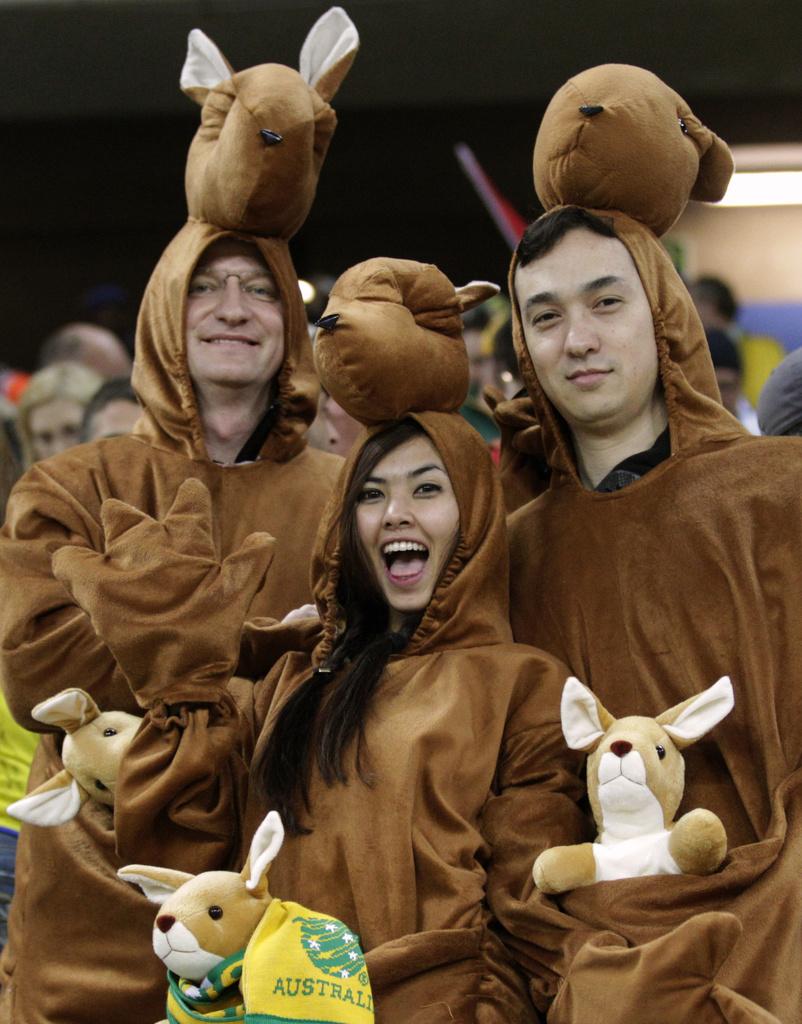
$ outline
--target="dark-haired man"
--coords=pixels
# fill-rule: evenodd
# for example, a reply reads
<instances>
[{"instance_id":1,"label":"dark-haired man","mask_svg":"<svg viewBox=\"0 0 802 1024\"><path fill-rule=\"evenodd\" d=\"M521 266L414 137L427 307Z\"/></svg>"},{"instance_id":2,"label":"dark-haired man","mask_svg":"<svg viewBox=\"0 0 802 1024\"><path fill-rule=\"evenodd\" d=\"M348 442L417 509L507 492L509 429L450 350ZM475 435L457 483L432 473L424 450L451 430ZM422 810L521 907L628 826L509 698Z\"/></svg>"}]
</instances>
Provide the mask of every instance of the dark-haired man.
<instances>
[{"instance_id":1,"label":"dark-haired man","mask_svg":"<svg viewBox=\"0 0 802 1024\"><path fill-rule=\"evenodd\" d=\"M684 810L702 806L716 812L726 827L731 852L721 871L708 877L646 877L589 886L553 900L514 888L525 868L513 859L492 871L491 901L532 971L533 996L555 1024L588 1024L614 1005L618 1016L651 1021L800 1021L802 998L798 961L802 929L802 831L792 824L802 813L802 692L794 681L802 677L802 595L798 583L802 528L796 509L802 496L802 443L754 438L721 406L704 333L685 289L655 235L621 214L597 216L574 207L547 213L527 231L519 246L513 276L518 357L540 430L538 450L546 453L549 476L542 493L510 516L512 622L516 639L545 649L565 661L612 714L656 716L729 674L735 691L735 710L687 754ZM533 447L531 422L519 435L519 453ZM539 852L534 824L530 853Z\"/></svg>"}]
</instances>

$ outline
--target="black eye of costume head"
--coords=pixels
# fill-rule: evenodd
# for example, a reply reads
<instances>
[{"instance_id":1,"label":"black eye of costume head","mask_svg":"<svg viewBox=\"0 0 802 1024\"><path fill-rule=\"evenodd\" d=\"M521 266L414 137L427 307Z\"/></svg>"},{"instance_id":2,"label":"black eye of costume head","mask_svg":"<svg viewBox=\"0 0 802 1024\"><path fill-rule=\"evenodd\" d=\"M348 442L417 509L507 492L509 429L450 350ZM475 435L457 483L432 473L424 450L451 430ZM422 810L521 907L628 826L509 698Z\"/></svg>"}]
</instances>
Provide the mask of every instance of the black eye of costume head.
<instances>
[{"instance_id":1,"label":"black eye of costume head","mask_svg":"<svg viewBox=\"0 0 802 1024\"><path fill-rule=\"evenodd\" d=\"M689 132L686 123L683 118L679 118L678 120L680 128L683 134L689 134Z\"/></svg>"},{"instance_id":2,"label":"black eye of costume head","mask_svg":"<svg viewBox=\"0 0 802 1024\"><path fill-rule=\"evenodd\" d=\"M208 908L208 915L214 920L219 920L223 915L223 910L219 905L214 905Z\"/></svg>"},{"instance_id":3,"label":"black eye of costume head","mask_svg":"<svg viewBox=\"0 0 802 1024\"><path fill-rule=\"evenodd\" d=\"M117 730L113 728L106 728L103 733L103 736L106 737L117 735Z\"/></svg>"},{"instance_id":4,"label":"black eye of costume head","mask_svg":"<svg viewBox=\"0 0 802 1024\"><path fill-rule=\"evenodd\" d=\"M259 133L264 143L269 146L275 145L283 141L283 137L280 133L267 129L262 129Z\"/></svg>"},{"instance_id":5,"label":"black eye of costume head","mask_svg":"<svg viewBox=\"0 0 802 1024\"><path fill-rule=\"evenodd\" d=\"M664 759L666 755L666 749L661 745L657 745L656 750L658 757L660 760Z\"/></svg>"},{"instance_id":6,"label":"black eye of costume head","mask_svg":"<svg viewBox=\"0 0 802 1024\"><path fill-rule=\"evenodd\" d=\"M595 116L603 111L603 106L586 104L587 105L580 106L579 111L584 115L590 117Z\"/></svg>"},{"instance_id":7,"label":"black eye of costume head","mask_svg":"<svg viewBox=\"0 0 802 1024\"><path fill-rule=\"evenodd\" d=\"M334 330L341 314L334 313L323 316L316 321L315 320L314 326L318 327L325 331L330 332Z\"/></svg>"}]
</instances>

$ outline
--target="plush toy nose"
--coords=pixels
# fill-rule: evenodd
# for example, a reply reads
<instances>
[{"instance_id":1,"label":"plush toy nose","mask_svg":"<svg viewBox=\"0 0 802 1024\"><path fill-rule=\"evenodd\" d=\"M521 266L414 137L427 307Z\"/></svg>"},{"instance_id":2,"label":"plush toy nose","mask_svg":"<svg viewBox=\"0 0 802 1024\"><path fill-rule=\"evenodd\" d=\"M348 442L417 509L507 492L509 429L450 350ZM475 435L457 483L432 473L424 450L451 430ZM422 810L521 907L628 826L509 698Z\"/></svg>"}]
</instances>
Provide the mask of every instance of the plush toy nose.
<instances>
[{"instance_id":1,"label":"plush toy nose","mask_svg":"<svg viewBox=\"0 0 802 1024\"><path fill-rule=\"evenodd\" d=\"M620 758L622 758L631 751L632 747L631 742L620 740L612 743L610 747L611 752Z\"/></svg>"},{"instance_id":2,"label":"plush toy nose","mask_svg":"<svg viewBox=\"0 0 802 1024\"><path fill-rule=\"evenodd\" d=\"M162 933L167 933L175 923L175 919L173 916L165 915L161 915L156 918L156 925Z\"/></svg>"}]
</instances>

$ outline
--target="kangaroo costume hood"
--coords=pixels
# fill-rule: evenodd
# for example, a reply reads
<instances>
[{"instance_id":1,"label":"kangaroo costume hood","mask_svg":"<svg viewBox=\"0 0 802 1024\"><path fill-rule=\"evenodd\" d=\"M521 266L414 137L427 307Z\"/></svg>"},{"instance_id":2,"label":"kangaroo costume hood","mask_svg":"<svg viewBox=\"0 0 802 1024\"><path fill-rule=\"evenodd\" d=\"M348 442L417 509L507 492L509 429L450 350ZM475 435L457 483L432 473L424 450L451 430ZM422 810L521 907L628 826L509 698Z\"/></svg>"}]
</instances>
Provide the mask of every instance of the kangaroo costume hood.
<instances>
[{"instance_id":1,"label":"kangaroo costume hood","mask_svg":"<svg viewBox=\"0 0 802 1024\"><path fill-rule=\"evenodd\" d=\"M208 491L211 523L206 539L226 558L253 530L268 530L278 544L272 568L253 597L248 615L280 617L309 599L308 568L320 516L341 460L306 447L304 433L315 412L317 390L305 315L287 242L306 217L336 120L329 103L353 60L359 39L344 11L334 7L315 24L301 50L300 72L271 63L234 74L217 48L200 32L192 32L181 84L202 106L201 123L189 152L186 179L189 219L162 256L147 287L138 322L134 384L145 409L133 434L80 446L35 466L19 483L9 503L7 523L0 544L2 680L15 718L36 729L32 708L77 682L104 709L137 712L137 701L120 666L69 589L70 580L54 578L51 554L66 544L93 554L107 551L100 506L109 498L133 507L145 519L165 517L181 484L192 477ZM72 823L49 830L23 829L18 857L17 894L5 956L0 1019L25 1024L62 1020L90 1024L102 1019L127 1024L159 1019L163 1011L163 974L150 958L150 912L142 898L116 881L119 859L110 808L89 800ZM221 465L210 460L186 356L185 321L187 287L196 262L209 244L227 235L246 240L259 250L276 280L283 311L285 352L270 408L235 465ZM132 585L139 606L168 606L173 640L183 635L181 601L166 578ZM41 742L31 779L34 786L63 768L53 735ZM197 568L207 557L202 547L184 553ZM99 952L97 936L114 936ZM124 859L140 860L136 847Z\"/></svg>"},{"instance_id":2,"label":"kangaroo costume hood","mask_svg":"<svg viewBox=\"0 0 802 1024\"><path fill-rule=\"evenodd\" d=\"M541 846L582 837L576 757L562 743L558 708L566 669L549 656L511 642L507 613L508 571L503 502L491 458L480 436L456 412L469 385L467 359L461 335L461 311L497 290L481 282L458 290L435 267L404 260L376 259L350 269L334 286L316 340L316 360L323 385L346 410L366 424L322 519L313 569L313 584L321 621L307 629L304 650L294 625L275 627L272 642L261 647L253 634L252 662L261 654L268 669L278 647L276 632L294 652L281 657L263 681L240 693L240 718L232 713L229 689L214 706L174 708L170 681L163 681L163 709L153 706L129 753L120 787L118 829L125 837L148 836L149 849L139 852L150 860L193 836L192 851L207 850L208 862L193 869L219 867L220 853L199 830L209 824L197 808L213 809L215 834L246 839L265 811L256 794L260 758L283 702L319 668L324 670L344 625L337 586L342 564L338 525L344 496L363 448L379 430L411 417L437 448L449 475L459 511L459 536L415 632L404 649L390 657L364 715L364 752L369 762L369 784L357 772L355 743L343 755L347 781L328 786L313 761L309 782L309 807L299 815L310 833L290 836L270 872L275 889L342 921L362 938L379 1022L383 1024L439 1024L463 1019L489 1024L527 1024L535 1011L485 906L488 862L517 847L518 819L505 813L510 792L530 788L526 820L542 820ZM255 748L246 810L225 795L223 780L235 772L236 751ZM326 685L337 702L344 669L332 670ZM154 800L124 800L125 793L154 793ZM540 793L529 786L535 778L544 782Z\"/></svg>"},{"instance_id":3,"label":"kangaroo costume hood","mask_svg":"<svg viewBox=\"0 0 802 1024\"><path fill-rule=\"evenodd\" d=\"M285 358L278 376L277 419L261 450L261 458L288 459L304 446L303 436L316 411L318 388L313 366L305 312L287 242L305 221L313 200L320 170L337 123L330 102L354 60L358 43L356 30L343 10L334 7L313 27L301 50L300 73L277 63L262 65L234 74L219 49L199 29L190 33L188 54L181 76L181 88L202 107L202 122L190 147L185 175L189 219L160 259L146 290L139 318L134 384L146 409L142 431L152 443L178 448L190 458L205 454L192 384L187 369L184 324L189 279L202 253L211 243L229 235L255 244L272 273L281 299L285 326Z\"/></svg>"},{"instance_id":4,"label":"kangaroo costume hood","mask_svg":"<svg viewBox=\"0 0 802 1024\"><path fill-rule=\"evenodd\" d=\"M546 111L534 149L535 185L548 212L562 204L576 204L608 220L634 262L651 308L670 437L670 455L630 485L604 494L581 484L568 426L542 391L525 343L519 308L514 304L514 339L529 397L498 407L505 434L504 468L522 506L510 517L512 623L515 639L539 645L565 661L612 714L654 715L689 698L723 675L731 675L736 698L733 714L688 753L686 794L678 813L700 805L714 810L725 824L731 848L722 870L705 878L642 878L594 884L553 899L515 889L517 874L500 871L490 880L491 906L517 939L539 1004L555 1024L585 1024L607 1013L665 1021L802 1021L802 992L797 968L802 912L796 881L802 868L802 839L791 823L801 812L802 705L790 681L802 673L802 607L796 583L802 532L788 509L797 507L802 479L802 444L750 436L721 406L702 329L691 300L657 237L677 219L689 197L714 201L723 194L733 166L726 148L658 78L642 69L610 64L581 73L560 89ZM513 297L517 263L514 259L509 280Z\"/></svg>"}]
</instances>

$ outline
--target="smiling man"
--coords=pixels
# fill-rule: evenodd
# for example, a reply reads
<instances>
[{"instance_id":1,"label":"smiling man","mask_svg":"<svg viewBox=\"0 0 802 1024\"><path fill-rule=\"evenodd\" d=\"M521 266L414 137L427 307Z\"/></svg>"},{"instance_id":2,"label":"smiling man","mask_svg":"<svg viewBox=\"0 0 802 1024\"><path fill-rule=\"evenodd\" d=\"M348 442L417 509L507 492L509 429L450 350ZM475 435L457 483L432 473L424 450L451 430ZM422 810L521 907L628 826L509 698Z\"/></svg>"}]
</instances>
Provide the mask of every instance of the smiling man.
<instances>
[{"instance_id":1,"label":"smiling man","mask_svg":"<svg viewBox=\"0 0 802 1024\"><path fill-rule=\"evenodd\" d=\"M515 281L525 341L540 387L568 425L575 451L580 478L586 487L606 491L636 479L650 451L660 438L660 448L652 457L657 461L669 452L665 400L658 378L657 348L650 306L631 256L606 222L573 208L535 234L531 232L520 245Z\"/></svg>"},{"instance_id":2,"label":"smiling man","mask_svg":"<svg viewBox=\"0 0 802 1024\"><path fill-rule=\"evenodd\" d=\"M725 674L732 678L735 710L686 755L685 798L679 813L701 806L717 813L726 827L730 855L720 870L706 877L643 877L587 886L553 900L519 886L541 845L542 823L530 821L521 807L522 856L513 869L492 871L491 904L521 950L536 1000L552 1024L587 1024L614 1004L620 1017L667 1021L799 1021L802 992L798 969L802 901L796 896L802 863L802 832L790 824L802 811L802 706L796 681L802 674L802 602L798 580L802 531L797 513L802 485L802 445L795 439L753 438L720 403L708 347L689 295L659 241L647 228L624 215L563 206L547 213L527 229L518 247L513 274L518 360L540 430L523 416L510 444L520 472L527 452L545 454L549 469L540 494L510 516L511 618L515 638L561 658L614 715L658 716L665 708L692 698Z\"/></svg>"},{"instance_id":3,"label":"smiling man","mask_svg":"<svg viewBox=\"0 0 802 1024\"><path fill-rule=\"evenodd\" d=\"M285 351L282 303L272 274L253 245L227 238L213 244L203 255L190 280L186 309L187 368L194 388L208 453L214 460L224 464L243 460L250 453L242 448L269 410L274 378L282 363ZM250 455L257 454L252 444Z\"/></svg>"}]
</instances>

